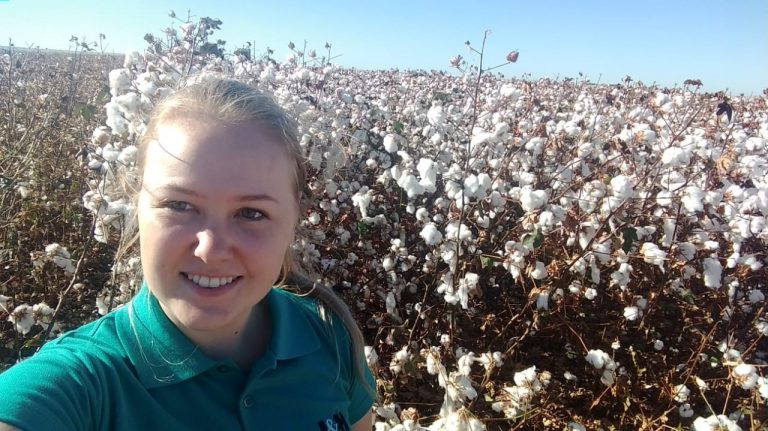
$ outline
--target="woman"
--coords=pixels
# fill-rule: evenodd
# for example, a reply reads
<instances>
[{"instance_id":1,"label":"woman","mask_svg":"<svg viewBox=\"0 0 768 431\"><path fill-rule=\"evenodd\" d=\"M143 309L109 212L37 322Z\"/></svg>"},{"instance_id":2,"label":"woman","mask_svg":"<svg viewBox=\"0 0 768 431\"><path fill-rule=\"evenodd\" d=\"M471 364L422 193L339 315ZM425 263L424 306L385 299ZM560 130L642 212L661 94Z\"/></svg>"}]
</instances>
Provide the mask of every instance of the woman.
<instances>
[{"instance_id":1,"label":"woman","mask_svg":"<svg viewBox=\"0 0 768 431\"><path fill-rule=\"evenodd\" d=\"M44 346L40 352L0 375L0 429L40 430L201 429L371 430L374 381L364 362L362 336L346 306L324 286L310 284L292 264L291 249L300 208L305 172L295 126L274 101L251 87L235 81L213 79L181 89L157 105L139 146L138 166L140 182L135 193L139 240L144 280L143 288L129 304ZM302 296L275 287L292 283L309 294Z\"/></svg>"}]
</instances>

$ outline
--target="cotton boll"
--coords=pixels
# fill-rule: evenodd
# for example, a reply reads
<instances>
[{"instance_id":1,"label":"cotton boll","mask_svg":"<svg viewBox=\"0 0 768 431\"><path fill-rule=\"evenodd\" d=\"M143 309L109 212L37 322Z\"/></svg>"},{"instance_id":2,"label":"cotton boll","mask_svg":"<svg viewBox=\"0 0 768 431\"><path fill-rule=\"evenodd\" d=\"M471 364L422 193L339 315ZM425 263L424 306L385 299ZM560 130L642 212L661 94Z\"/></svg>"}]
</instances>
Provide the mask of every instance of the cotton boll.
<instances>
[{"instance_id":1,"label":"cotton boll","mask_svg":"<svg viewBox=\"0 0 768 431\"><path fill-rule=\"evenodd\" d=\"M610 387L611 386L615 383L616 375L616 374L615 370L611 369L605 369L602 374L600 379L602 383L606 386Z\"/></svg>"},{"instance_id":2,"label":"cotton boll","mask_svg":"<svg viewBox=\"0 0 768 431\"><path fill-rule=\"evenodd\" d=\"M490 200L491 206L495 208L499 208L503 207L506 203L506 199L504 199L502 195L497 191L493 191L490 196L489 198Z\"/></svg>"},{"instance_id":3,"label":"cotton boll","mask_svg":"<svg viewBox=\"0 0 768 431\"><path fill-rule=\"evenodd\" d=\"M760 395L764 400L768 400L768 379L767 379L763 377L759 377L758 380L758 391Z\"/></svg>"},{"instance_id":4,"label":"cotton boll","mask_svg":"<svg viewBox=\"0 0 768 431\"><path fill-rule=\"evenodd\" d=\"M397 182L400 187L405 190L408 197L411 198L422 194L425 192L425 188L421 185L414 175L405 173L401 175Z\"/></svg>"},{"instance_id":5,"label":"cotton boll","mask_svg":"<svg viewBox=\"0 0 768 431\"><path fill-rule=\"evenodd\" d=\"M399 374L402 370L404 365L412 359L412 354L408 350L408 346L403 346L402 349L395 353L392 358L389 368L395 375Z\"/></svg>"},{"instance_id":6,"label":"cotton boll","mask_svg":"<svg viewBox=\"0 0 768 431\"><path fill-rule=\"evenodd\" d=\"M526 212L533 211L543 206L547 203L548 199L547 191L543 190L533 190L530 186L526 186L520 189L520 201L523 208Z\"/></svg>"},{"instance_id":7,"label":"cotton boll","mask_svg":"<svg viewBox=\"0 0 768 431\"><path fill-rule=\"evenodd\" d=\"M517 386L530 388L536 392L542 387L537 377L536 369L535 365L522 371L515 373L513 377L514 382Z\"/></svg>"},{"instance_id":8,"label":"cotton boll","mask_svg":"<svg viewBox=\"0 0 768 431\"><path fill-rule=\"evenodd\" d=\"M395 260L392 257L388 256L382 260L382 266L385 271L389 271L393 269L395 264Z\"/></svg>"},{"instance_id":9,"label":"cotton boll","mask_svg":"<svg viewBox=\"0 0 768 431\"><path fill-rule=\"evenodd\" d=\"M422 350L422 354L426 359L426 366L427 372L431 375L437 375L441 373L445 373L445 368L442 363L440 357L439 349L434 347Z\"/></svg>"},{"instance_id":10,"label":"cotton boll","mask_svg":"<svg viewBox=\"0 0 768 431\"><path fill-rule=\"evenodd\" d=\"M575 121L567 121L563 126L563 130L565 134L569 137L574 137L578 136L581 131L581 129Z\"/></svg>"},{"instance_id":11,"label":"cotton boll","mask_svg":"<svg viewBox=\"0 0 768 431\"><path fill-rule=\"evenodd\" d=\"M108 102L105 106L107 117L106 124L114 135L123 136L127 136L129 133L129 126L127 121L123 115L123 113L117 103L113 102Z\"/></svg>"},{"instance_id":12,"label":"cotton boll","mask_svg":"<svg viewBox=\"0 0 768 431\"><path fill-rule=\"evenodd\" d=\"M677 147L670 147L665 150L662 156L662 163L668 166L673 167L677 167L686 166L690 164L691 152Z\"/></svg>"},{"instance_id":13,"label":"cotton boll","mask_svg":"<svg viewBox=\"0 0 768 431\"><path fill-rule=\"evenodd\" d=\"M722 270L722 266L718 259L710 258L705 258L703 262L704 276L704 280L705 286L711 289L717 289L721 287Z\"/></svg>"},{"instance_id":14,"label":"cotton boll","mask_svg":"<svg viewBox=\"0 0 768 431\"><path fill-rule=\"evenodd\" d=\"M473 150L482 145L489 143L496 142L497 139L495 134L487 131L480 127L475 127L472 132L472 137L470 143L470 148Z\"/></svg>"},{"instance_id":15,"label":"cotton boll","mask_svg":"<svg viewBox=\"0 0 768 431\"><path fill-rule=\"evenodd\" d=\"M696 247L692 244L688 242L685 242L676 244L677 249L680 257L687 261L693 260L695 256L696 252Z\"/></svg>"},{"instance_id":16,"label":"cotton boll","mask_svg":"<svg viewBox=\"0 0 768 431\"><path fill-rule=\"evenodd\" d=\"M768 321L762 320L760 320L755 323L755 328L758 333L764 336L768 337Z\"/></svg>"},{"instance_id":17,"label":"cotton boll","mask_svg":"<svg viewBox=\"0 0 768 431\"><path fill-rule=\"evenodd\" d=\"M698 211L703 211L704 192L698 187L694 186L690 186L686 188L685 196L683 196L682 201L685 209L690 213L694 213Z\"/></svg>"},{"instance_id":18,"label":"cotton boll","mask_svg":"<svg viewBox=\"0 0 768 431\"><path fill-rule=\"evenodd\" d=\"M523 92L514 86L514 85L510 83L508 84L503 84L499 91L502 97L509 99L510 102L513 103L519 99L522 96Z\"/></svg>"},{"instance_id":19,"label":"cotton boll","mask_svg":"<svg viewBox=\"0 0 768 431\"><path fill-rule=\"evenodd\" d=\"M118 158L120 154L119 150L115 149L111 143L107 143L101 150L101 155L105 161L110 162L115 162Z\"/></svg>"},{"instance_id":20,"label":"cotton boll","mask_svg":"<svg viewBox=\"0 0 768 431\"><path fill-rule=\"evenodd\" d=\"M665 190L661 190L656 196L656 204L662 207L666 207L670 206L673 202L675 196L671 191Z\"/></svg>"},{"instance_id":21,"label":"cotton boll","mask_svg":"<svg viewBox=\"0 0 768 431\"><path fill-rule=\"evenodd\" d=\"M103 126L99 126L93 132L91 141L93 145L97 146L101 146L107 143L110 137L109 128Z\"/></svg>"},{"instance_id":22,"label":"cotton boll","mask_svg":"<svg viewBox=\"0 0 768 431\"><path fill-rule=\"evenodd\" d=\"M37 323L41 324L41 325L50 323L54 310L44 302L40 302L42 303L36 304L32 307L33 315Z\"/></svg>"},{"instance_id":23,"label":"cotton boll","mask_svg":"<svg viewBox=\"0 0 768 431\"><path fill-rule=\"evenodd\" d=\"M601 350L597 349L598 350L589 350L585 358L587 362L591 364L595 369L600 369L604 367L608 363L613 362L609 355Z\"/></svg>"},{"instance_id":24,"label":"cotton boll","mask_svg":"<svg viewBox=\"0 0 768 431\"><path fill-rule=\"evenodd\" d=\"M465 225L456 221L448 224L445 230L446 234L445 235L446 239L450 240L454 240L459 239L463 241L466 240L470 240L472 237L472 233L469 228Z\"/></svg>"},{"instance_id":25,"label":"cotton boll","mask_svg":"<svg viewBox=\"0 0 768 431\"><path fill-rule=\"evenodd\" d=\"M434 223L430 222L425 224L420 233L420 237L422 237L427 245L432 246L439 244L442 240L443 236Z\"/></svg>"},{"instance_id":26,"label":"cotton boll","mask_svg":"<svg viewBox=\"0 0 768 431\"><path fill-rule=\"evenodd\" d=\"M587 288L589 289L586 289L584 294L585 298L589 300L593 300L597 296L597 292L596 289L592 288Z\"/></svg>"},{"instance_id":27,"label":"cotton boll","mask_svg":"<svg viewBox=\"0 0 768 431\"><path fill-rule=\"evenodd\" d=\"M655 96L653 102L655 106L660 107L670 102L672 100L671 99L668 94L660 92L657 92Z\"/></svg>"},{"instance_id":28,"label":"cotton boll","mask_svg":"<svg viewBox=\"0 0 768 431\"><path fill-rule=\"evenodd\" d=\"M429 212L423 207L418 207L420 208L416 209L415 214L416 219L420 222L428 222L430 219Z\"/></svg>"},{"instance_id":29,"label":"cotton boll","mask_svg":"<svg viewBox=\"0 0 768 431\"><path fill-rule=\"evenodd\" d=\"M430 108L427 113L427 118L430 124L431 125L436 127L442 125L446 118L446 114L443 106L439 105L435 105Z\"/></svg>"},{"instance_id":30,"label":"cotton boll","mask_svg":"<svg viewBox=\"0 0 768 431\"><path fill-rule=\"evenodd\" d=\"M681 418L688 418L693 416L694 412L689 403L684 403L679 406L678 410L678 414L679 414Z\"/></svg>"},{"instance_id":31,"label":"cotton boll","mask_svg":"<svg viewBox=\"0 0 768 431\"><path fill-rule=\"evenodd\" d=\"M742 389L749 390L753 389L757 384L758 377L757 372L755 366L748 364L742 363L733 368L732 373L733 377Z\"/></svg>"},{"instance_id":32,"label":"cotton boll","mask_svg":"<svg viewBox=\"0 0 768 431\"><path fill-rule=\"evenodd\" d=\"M654 342L654 346L653 346L655 350L660 351L664 348L664 344L663 341L659 340L655 340Z\"/></svg>"},{"instance_id":33,"label":"cotton boll","mask_svg":"<svg viewBox=\"0 0 768 431\"><path fill-rule=\"evenodd\" d=\"M641 314L641 312L639 308L635 306L629 306L624 308L624 316L626 320L630 321L634 321L640 318Z\"/></svg>"},{"instance_id":34,"label":"cotton boll","mask_svg":"<svg viewBox=\"0 0 768 431\"><path fill-rule=\"evenodd\" d=\"M548 272L544 263L540 261L536 261L534 269L530 273L531 277L537 280L541 280L548 277Z\"/></svg>"},{"instance_id":35,"label":"cotton boll","mask_svg":"<svg viewBox=\"0 0 768 431\"><path fill-rule=\"evenodd\" d=\"M465 196L470 197L474 196L479 187L478 181L476 176L473 174L468 177L464 179L464 188L463 192Z\"/></svg>"},{"instance_id":36,"label":"cotton boll","mask_svg":"<svg viewBox=\"0 0 768 431\"><path fill-rule=\"evenodd\" d=\"M137 147L133 145L129 145L122 149L118 155L117 160L121 163L125 165L131 165L135 163L137 159L138 151Z\"/></svg>"},{"instance_id":37,"label":"cotton boll","mask_svg":"<svg viewBox=\"0 0 768 431\"><path fill-rule=\"evenodd\" d=\"M388 292L385 300L385 304L386 310L388 314L396 316L397 315L396 310L396 306L397 304L395 296L393 292Z\"/></svg>"},{"instance_id":38,"label":"cotton boll","mask_svg":"<svg viewBox=\"0 0 768 431\"><path fill-rule=\"evenodd\" d=\"M369 190L368 186L362 186L352 197L353 205L359 208L363 218L367 218L367 209L371 202L373 195L373 191Z\"/></svg>"},{"instance_id":39,"label":"cotton boll","mask_svg":"<svg viewBox=\"0 0 768 431\"><path fill-rule=\"evenodd\" d=\"M158 88L154 80L152 73L146 72L138 75L134 81L137 87L138 91L142 94L147 97L153 97L157 91Z\"/></svg>"},{"instance_id":40,"label":"cotton boll","mask_svg":"<svg viewBox=\"0 0 768 431\"><path fill-rule=\"evenodd\" d=\"M319 214L315 212L312 212L307 219L312 225L316 225L320 223L321 219Z\"/></svg>"},{"instance_id":41,"label":"cotton boll","mask_svg":"<svg viewBox=\"0 0 768 431\"><path fill-rule=\"evenodd\" d=\"M365 346L363 350L365 353L365 361L368 365L368 368L374 369L378 366L379 360L379 356L376 351L372 346Z\"/></svg>"},{"instance_id":42,"label":"cotton boll","mask_svg":"<svg viewBox=\"0 0 768 431\"><path fill-rule=\"evenodd\" d=\"M122 92L130 90L131 85L131 81L130 72L128 69L115 69L110 71L108 77L109 82L110 92L112 96L119 96Z\"/></svg>"},{"instance_id":43,"label":"cotton boll","mask_svg":"<svg viewBox=\"0 0 768 431\"><path fill-rule=\"evenodd\" d=\"M434 163L431 159L421 158L418 163L416 168L419 173L420 179L419 184L423 187L426 192L431 193L436 192L436 177L437 173L436 168Z\"/></svg>"},{"instance_id":44,"label":"cotton boll","mask_svg":"<svg viewBox=\"0 0 768 431\"><path fill-rule=\"evenodd\" d=\"M613 178L610 183L613 195L622 199L628 199L634 197L634 192L632 180L626 176L620 175Z\"/></svg>"},{"instance_id":45,"label":"cotton boll","mask_svg":"<svg viewBox=\"0 0 768 431\"><path fill-rule=\"evenodd\" d=\"M690 390L685 384L679 384L681 385L674 386L672 390L673 397L676 402L682 403L687 401L690 394Z\"/></svg>"},{"instance_id":46,"label":"cotton boll","mask_svg":"<svg viewBox=\"0 0 768 431\"><path fill-rule=\"evenodd\" d=\"M390 153L396 153L398 150L398 146L399 136L393 134L389 134L384 137L383 146L386 151Z\"/></svg>"},{"instance_id":47,"label":"cotton boll","mask_svg":"<svg viewBox=\"0 0 768 431\"><path fill-rule=\"evenodd\" d=\"M765 300L765 296L764 296L763 292L757 289L753 289L749 291L749 297L748 295L749 300L751 303L756 304Z\"/></svg>"},{"instance_id":48,"label":"cotton boll","mask_svg":"<svg viewBox=\"0 0 768 431\"><path fill-rule=\"evenodd\" d=\"M25 336L31 329L35 322L33 311L33 308L27 304L21 304L15 308L8 316L7 320L15 325L15 330Z\"/></svg>"},{"instance_id":49,"label":"cotton boll","mask_svg":"<svg viewBox=\"0 0 768 431\"><path fill-rule=\"evenodd\" d=\"M644 255L644 261L651 264L656 265L664 272L664 268L666 255L666 252L660 250L656 244L647 242L641 246L640 252Z\"/></svg>"},{"instance_id":50,"label":"cotton boll","mask_svg":"<svg viewBox=\"0 0 768 431\"><path fill-rule=\"evenodd\" d=\"M535 156L542 154L546 140L540 137L534 137L527 141L524 148L528 151Z\"/></svg>"},{"instance_id":51,"label":"cotton boll","mask_svg":"<svg viewBox=\"0 0 768 431\"><path fill-rule=\"evenodd\" d=\"M713 415L707 418L699 417L694 420L691 429L693 431L742 431L742 429L733 421L725 415Z\"/></svg>"},{"instance_id":52,"label":"cotton boll","mask_svg":"<svg viewBox=\"0 0 768 431\"><path fill-rule=\"evenodd\" d=\"M123 113L126 119L130 119L135 118L141 109L142 105L142 101L140 96L135 93L131 92L119 96L113 97L112 101L118 106Z\"/></svg>"},{"instance_id":53,"label":"cotton boll","mask_svg":"<svg viewBox=\"0 0 768 431\"><path fill-rule=\"evenodd\" d=\"M549 293L547 292L541 292L537 297L536 306L538 311L539 310L549 310Z\"/></svg>"}]
</instances>

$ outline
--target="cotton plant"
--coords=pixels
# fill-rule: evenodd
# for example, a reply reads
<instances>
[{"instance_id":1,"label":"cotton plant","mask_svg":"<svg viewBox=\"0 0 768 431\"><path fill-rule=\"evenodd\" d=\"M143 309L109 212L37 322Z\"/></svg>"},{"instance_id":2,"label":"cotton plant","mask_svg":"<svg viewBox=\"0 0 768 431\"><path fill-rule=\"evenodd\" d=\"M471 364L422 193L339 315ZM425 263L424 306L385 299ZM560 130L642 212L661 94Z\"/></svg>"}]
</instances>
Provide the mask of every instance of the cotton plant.
<instances>
[{"instance_id":1,"label":"cotton plant","mask_svg":"<svg viewBox=\"0 0 768 431\"><path fill-rule=\"evenodd\" d=\"M604 385L609 387L614 385L617 375L618 364L612 359L612 357L602 350L597 349L595 350L590 350L585 357L586 361L596 369L600 374L600 380Z\"/></svg>"},{"instance_id":2,"label":"cotton plant","mask_svg":"<svg viewBox=\"0 0 768 431\"><path fill-rule=\"evenodd\" d=\"M45 328L52 322L54 311L48 304L42 302L31 306L26 303L20 304L8 313L7 321L14 323L14 329L19 333L23 335L27 335L35 325ZM7 310L7 296L5 302L0 304L2 309ZM60 326L56 323L54 326L55 332L60 332Z\"/></svg>"},{"instance_id":3,"label":"cotton plant","mask_svg":"<svg viewBox=\"0 0 768 431\"><path fill-rule=\"evenodd\" d=\"M597 94L583 88L563 97L568 86L557 83L506 81L486 75L476 100L464 96L474 89L477 75L444 76L431 79L407 74L363 72L356 74L334 66L313 67L294 51L285 61L207 60L194 54L190 40L198 33L200 23L186 23L175 31L179 49L128 53L121 68L109 74L110 91L106 123L94 130L85 164L95 178L82 203L96 218L95 239L108 243L134 209L117 188L116 178L135 171L137 137L142 133L150 107L190 74L235 76L270 92L298 120L301 146L310 163L309 186L318 199L305 215L310 236L294 245L300 263L322 269L325 283L345 285L359 293L355 306L368 310L378 306L374 322L422 315L440 325L445 319L434 314L435 304L447 303L471 319L481 303L480 288L505 289L504 276L537 289L536 308L545 310L559 293L548 286L556 268L569 267L566 276L575 278L563 289L576 300L594 305L620 297L618 318L637 323L645 314L640 291L650 267L670 278L673 291L683 292L693 283L702 283L714 294L745 291L741 300L734 294L728 314L753 312L742 307L748 301L759 309L761 287L730 284L737 271L761 271L764 261L748 247L768 241L764 218L768 210L765 155L768 121L757 117L762 136L749 136L735 123L731 136L694 125L681 131L674 116L689 112L694 104L691 94L650 93L649 104L631 105L626 89L608 88L613 98L625 97L621 107L607 106ZM468 391L466 368L495 362L492 356L458 355L463 361L442 380L457 399ZM126 300L137 286L134 277L125 276L136 264L123 263L115 299L107 289L96 298L100 314ZM395 375L405 374L414 363L414 346L395 345L380 360ZM613 385L620 368L606 352L590 351L588 358L604 385ZM723 153L712 144L720 138L736 155L716 186L705 181ZM472 414L462 410L465 398L434 427L470 426ZM415 304L408 277L433 277L434 286L423 303ZM376 426L399 430L417 426L399 418ZM750 381L751 375L735 365L726 367L732 378ZM675 342L650 339L655 351L670 352ZM754 319L752 334L768 334L766 319ZM534 246L523 235L540 232L544 245ZM638 238L623 244L622 230L632 228ZM391 249L394 238L408 245L406 254ZM323 251L329 244L344 251L336 257ZM494 388L525 387L493 381ZM447 88L456 88L444 98L435 96ZM751 186L737 180L738 175L752 179ZM542 106L531 110L535 93ZM622 153L621 143L633 150ZM396 89L386 82L398 81Z\"/></svg>"},{"instance_id":4,"label":"cotton plant","mask_svg":"<svg viewBox=\"0 0 768 431\"><path fill-rule=\"evenodd\" d=\"M508 418L515 418L529 411L534 406L536 397L545 390L551 379L550 373L545 371L536 373L536 367L533 366L521 371L514 373L514 385L510 386L504 386L492 405L494 411L502 413Z\"/></svg>"},{"instance_id":5,"label":"cotton plant","mask_svg":"<svg viewBox=\"0 0 768 431\"><path fill-rule=\"evenodd\" d=\"M73 274L75 271L75 263L66 247L64 247L57 243L51 243L46 246L44 252L35 252L31 253L31 259L33 267L37 270L42 270L42 269L46 262L51 262L56 266L68 274Z\"/></svg>"},{"instance_id":6,"label":"cotton plant","mask_svg":"<svg viewBox=\"0 0 768 431\"><path fill-rule=\"evenodd\" d=\"M736 422L727 416L723 415L712 415L708 417L697 417L693 422L691 429L693 431L719 431L723 430L728 431L741 431L742 429Z\"/></svg>"},{"instance_id":7,"label":"cotton plant","mask_svg":"<svg viewBox=\"0 0 768 431\"><path fill-rule=\"evenodd\" d=\"M431 347L420 352L425 361L427 374L437 376L439 386L445 390L443 403L440 410L439 418L429 426L428 430L486 430L484 424L479 420L466 408L465 403L479 396L470 377L473 365L479 363L485 368L487 374L494 369L503 365L503 359L500 352L488 352L478 356L471 352L465 352L461 349L457 349L457 364L456 371L448 371L443 362L441 347Z\"/></svg>"}]
</instances>

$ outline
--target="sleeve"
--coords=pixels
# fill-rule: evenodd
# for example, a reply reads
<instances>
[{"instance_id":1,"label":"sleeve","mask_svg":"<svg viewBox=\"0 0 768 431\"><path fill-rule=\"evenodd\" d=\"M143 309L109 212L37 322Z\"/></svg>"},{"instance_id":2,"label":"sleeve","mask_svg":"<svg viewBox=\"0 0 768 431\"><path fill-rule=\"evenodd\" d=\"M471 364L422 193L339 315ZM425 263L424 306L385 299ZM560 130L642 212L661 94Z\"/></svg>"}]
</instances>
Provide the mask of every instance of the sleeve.
<instances>
[{"instance_id":1,"label":"sleeve","mask_svg":"<svg viewBox=\"0 0 768 431\"><path fill-rule=\"evenodd\" d=\"M351 426L359 421L371 408L373 404L376 387L376 382L366 362L365 357L355 358L351 338L341 319L333 313L332 325L339 348L339 352L348 351L347 355L339 354L343 368L343 372L347 379L347 393L349 401L348 418ZM354 363L356 360L362 368L365 380L361 380L355 370Z\"/></svg>"},{"instance_id":2,"label":"sleeve","mask_svg":"<svg viewBox=\"0 0 768 431\"><path fill-rule=\"evenodd\" d=\"M93 409L93 398L98 388L93 378L88 378L88 367L77 355L67 349L49 348L45 347L34 356L24 360L0 374L0 421L25 431L52 430L86 430L93 429L97 419L98 410Z\"/></svg>"},{"instance_id":3,"label":"sleeve","mask_svg":"<svg viewBox=\"0 0 768 431\"><path fill-rule=\"evenodd\" d=\"M362 365L365 376L365 382L360 381L353 368L351 371L351 384L348 392L350 401L350 405L348 413L350 421L350 425L357 423L363 416L369 412L373 404L374 400L368 388L372 391L375 391L376 385L375 380L363 357Z\"/></svg>"}]
</instances>

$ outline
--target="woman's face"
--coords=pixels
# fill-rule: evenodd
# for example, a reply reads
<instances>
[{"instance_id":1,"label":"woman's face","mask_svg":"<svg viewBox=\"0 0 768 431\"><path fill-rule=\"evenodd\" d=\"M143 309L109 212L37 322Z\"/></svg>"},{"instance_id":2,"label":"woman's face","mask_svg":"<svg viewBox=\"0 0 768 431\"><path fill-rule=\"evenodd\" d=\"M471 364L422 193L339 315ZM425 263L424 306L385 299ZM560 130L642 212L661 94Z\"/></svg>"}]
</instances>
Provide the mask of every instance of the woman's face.
<instances>
[{"instance_id":1,"label":"woman's face","mask_svg":"<svg viewBox=\"0 0 768 431\"><path fill-rule=\"evenodd\" d=\"M142 264L146 281L168 317L191 339L196 335L232 334L243 330L253 306L263 299L279 276L284 256L293 239L298 207L294 183L294 167L281 142L260 125L229 125L203 117L192 117L161 125L157 131L157 140L148 144L143 172L143 182L138 201L138 215Z\"/></svg>"}]
</instances>

